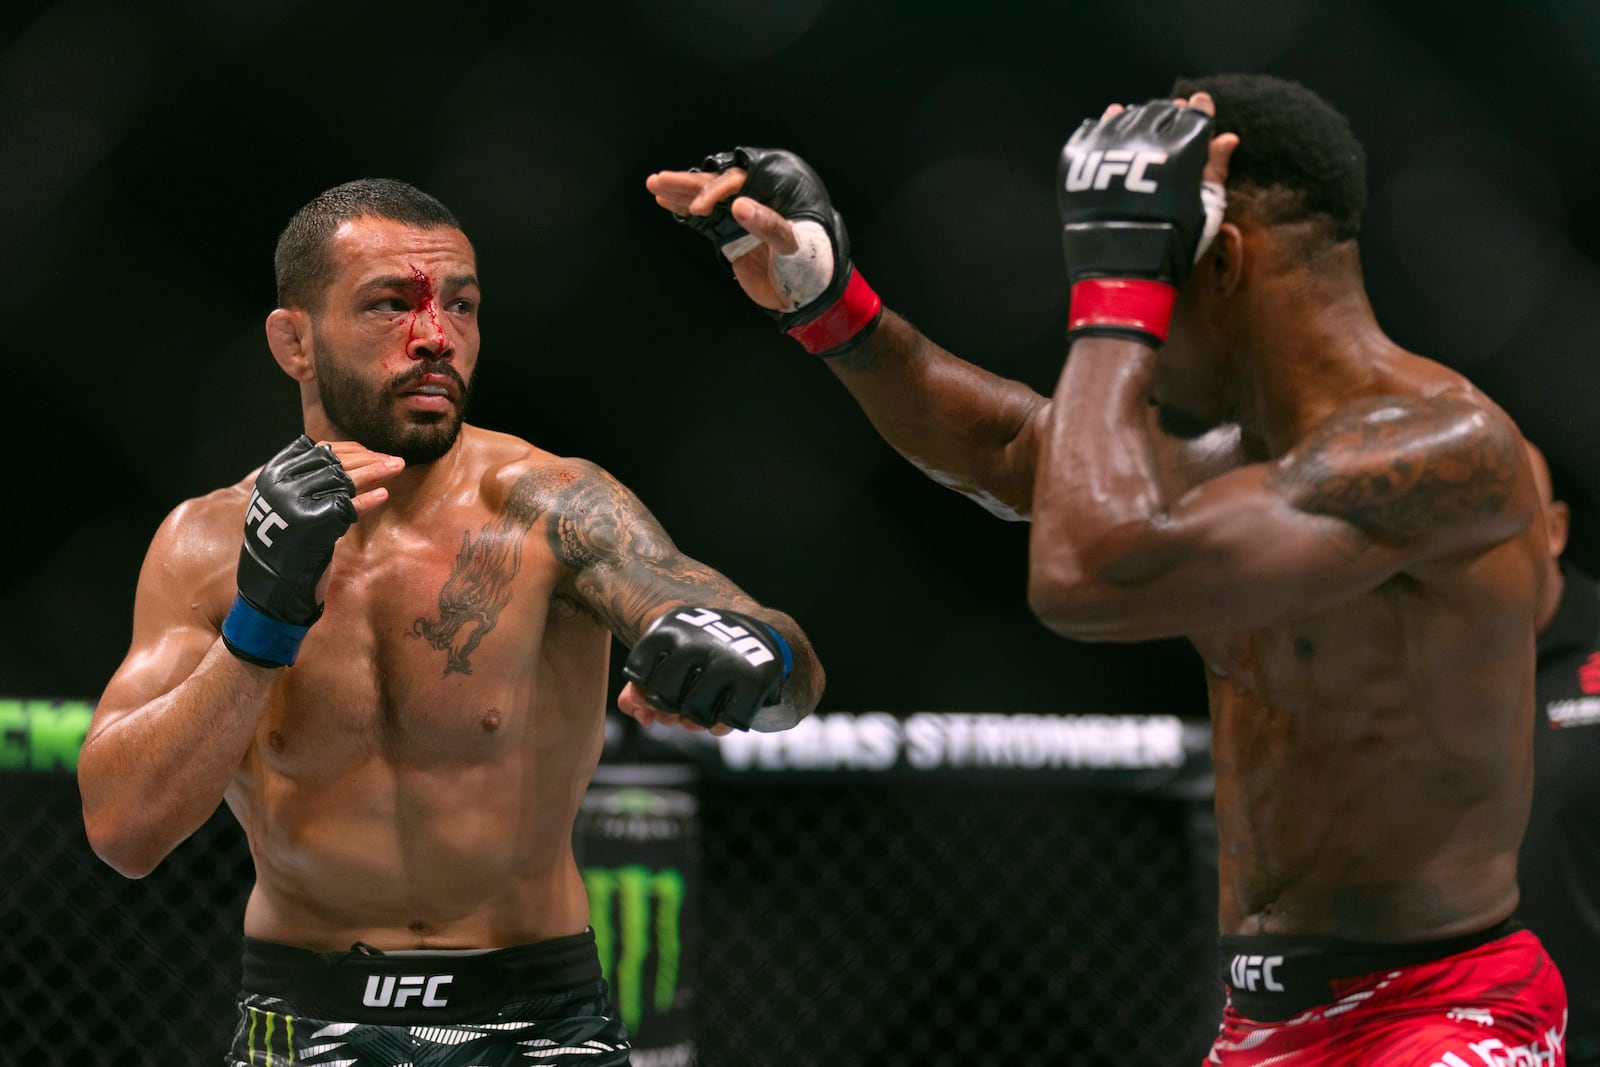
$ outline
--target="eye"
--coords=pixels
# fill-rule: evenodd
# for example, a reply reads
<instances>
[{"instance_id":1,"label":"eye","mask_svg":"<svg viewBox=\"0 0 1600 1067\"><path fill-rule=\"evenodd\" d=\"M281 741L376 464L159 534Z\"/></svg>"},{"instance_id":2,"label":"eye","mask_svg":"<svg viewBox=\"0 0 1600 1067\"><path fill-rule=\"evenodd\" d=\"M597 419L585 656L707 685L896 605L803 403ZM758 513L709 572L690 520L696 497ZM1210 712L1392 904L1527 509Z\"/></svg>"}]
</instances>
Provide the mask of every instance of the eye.
<instances>
[{"instance_id":1,"label":"eye","mask_svg":"<svg viewBox=\"0 0 1600 1067\"><path fill-rule=\"evenodd\" d=\"M375 301L368 305L368 310L389 314L397 314L406 312L410 310L409 304L403 299L396 297L386 297Z\"/></svg>"},{"instance_id":2,"label":"eye","mask_svg":"<svg viewBox=\"0 0 1600 1067\"><path fill-rule=\"evenodd\" d=\"M470 315L476 312L477 306L474 300L463 297L458 298L447 305L449 310L457 314Z\"/></svg>"}]
</instances>

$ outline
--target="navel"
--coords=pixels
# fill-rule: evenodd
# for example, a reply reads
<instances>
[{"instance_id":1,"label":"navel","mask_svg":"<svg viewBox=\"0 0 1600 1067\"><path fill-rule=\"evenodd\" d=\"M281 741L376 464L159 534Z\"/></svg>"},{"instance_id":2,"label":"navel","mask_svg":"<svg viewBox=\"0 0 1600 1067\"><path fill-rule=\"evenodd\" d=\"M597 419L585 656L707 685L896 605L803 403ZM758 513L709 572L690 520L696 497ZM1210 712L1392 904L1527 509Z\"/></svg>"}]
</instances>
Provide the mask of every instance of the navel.
<instances>
[{"instance_id":1,"label":"navel","mask_svg":"<svg viewBox=\"0 0 1600 1067\"><path fill-rule=\"evenodd\" d=\"M1303 663L1310 663L1315 656L1315 643L1310 639L1304 636L1295 638L1293 645L1295 656Z\"/></svg>"}]
</instances>

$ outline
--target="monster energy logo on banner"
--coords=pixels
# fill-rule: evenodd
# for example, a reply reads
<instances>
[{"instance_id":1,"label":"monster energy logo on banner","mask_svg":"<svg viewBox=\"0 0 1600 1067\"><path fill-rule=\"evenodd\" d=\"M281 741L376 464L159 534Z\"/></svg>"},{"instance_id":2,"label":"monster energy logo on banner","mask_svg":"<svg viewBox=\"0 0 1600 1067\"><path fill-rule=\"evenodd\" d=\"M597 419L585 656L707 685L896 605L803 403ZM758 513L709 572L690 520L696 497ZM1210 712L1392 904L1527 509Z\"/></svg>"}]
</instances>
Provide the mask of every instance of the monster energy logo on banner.
<instances>
[{"instance_id":1,"label":"monster energy logo on banner","mask_svg":"<svg viewBox=\"0 0 1600 1067\"><path fill-rule=\"evenodd\" d=\"M653 945L655 960L654 980L649 998L654 1015L667 1014L677 996L682 947L681 923L685 896L684 873L674 868L655 870L639 864L611 868L585 867L583 877L590 901L591 921L604 974L614 991L622 1021L631 1030L637 1030L644 1013L647 962Z\"/></svg>"}]
</instances>

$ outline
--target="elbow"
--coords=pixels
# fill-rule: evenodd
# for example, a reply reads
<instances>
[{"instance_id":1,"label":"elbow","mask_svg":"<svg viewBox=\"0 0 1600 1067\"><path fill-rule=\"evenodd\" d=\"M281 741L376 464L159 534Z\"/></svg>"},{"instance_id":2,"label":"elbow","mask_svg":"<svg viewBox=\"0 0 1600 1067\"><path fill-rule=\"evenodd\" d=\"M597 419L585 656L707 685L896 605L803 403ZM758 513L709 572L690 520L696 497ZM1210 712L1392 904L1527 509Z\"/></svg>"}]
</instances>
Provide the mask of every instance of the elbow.
<instances>
[{"instance_id":1,"label":"elbow","mask_svg":"<svg viewBox=\"0 0 1600 1067\"><path fill-rule=\"evenodd\" d=\"M1076 537L1053 520L1053 512L1037 515L1030 532L1027 600L1030 610L1041 623L1057 635L1077 640L1092 641L1104 639L1100 633L1108 606L1106 594L1107 586L1100 568L1091 562L1105 556L1099 545L1083 544L1080 529Z\"/></svg>"},{"instance_id":2,"label":"elbow","mask_svg":"<svg viewBox=\"0 0 1600 1067\"><path fill-rule=\"evenodd\" d=\"M86 805L84 812L84 825L90 848L98 858L124 877L130 879L141 879L153 872L169 851L147 834L104 811L91 812Z\"/></svg>"},{"instance_id":3,"label":"elbow","mask_svg":"<svg viewBox=\"0 0 1600 1067\"><path fill-rule=\"evenodd\" d=\"M1027 595L1028 606L1037 619L1050 630L1063 637L1093 640L1087 635L1094 610L1094 577L1079 551L1074 551L1071 542L1059 536L1045 514L1036 520L1030 532Z\"/></svg>"},{"instance_id":4,"label":"elbow","mask_svg":"<svg viewBox=\"0 0 1600 1067\"><path fill-rule=\"evenodd\" d=\"M1036 565L1030 568L1027 591L1028 606L1037 619L1055 634L1076 640L1093 641L1106 639L1104 609L1094 591L1094 584L1080 573L1063 574L1057 567Z\"/></svg>"},{"instance_id":5,"label":"elbow","mask_svg":"<svg viewBox=\"0 0 1600 1067\"><path fill-rule=\"evenodd\" d=\"M1136 642L1170 635L1170 631L1149 615L1149 600L1137 587L1120 584L1101 574L1070 564L1063 565L1058 558L1041 562L1035 557L1029 570L1027 596L1029 608L1043 625L1059 636L1082 642Z\"/></svg>"},{"instance_id":6,"label":"elbow","mask_svg":"<svg viewBox=\"0 0 1600 1067\"><path fill-rule=\"evenodd\" d=\"M1041 623L1060 636L1083 642L1133 642L1175 635L1168 601L1172 591L1160 580L1171 552L1149 538L1150 524L1136 524L1119 529L1117 535L1086 539L1080 530L1075 538L1037 520L1031 533L1027 592L1028 606Z\"/></svg>"}]
</instances>

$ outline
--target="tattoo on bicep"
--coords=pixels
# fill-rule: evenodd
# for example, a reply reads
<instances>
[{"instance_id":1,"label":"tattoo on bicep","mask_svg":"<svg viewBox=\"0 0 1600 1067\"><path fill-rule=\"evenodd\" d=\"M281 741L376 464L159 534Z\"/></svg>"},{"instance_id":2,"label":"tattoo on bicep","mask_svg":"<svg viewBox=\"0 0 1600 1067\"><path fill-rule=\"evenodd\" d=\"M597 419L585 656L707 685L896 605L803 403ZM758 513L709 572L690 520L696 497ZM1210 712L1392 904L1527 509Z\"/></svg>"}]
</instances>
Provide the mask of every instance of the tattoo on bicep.
<instances>
[{"instance_id":1,"label":"tattoo on bicep","mask_svg":"<svg viewBox=\"0 0 1600 1067\"><path fill-rule=\"evenodd\" d=\"M546 525L551 550L576 576L574 584L579 602L623 641L631 645L643 631L646 619L663 604L710 600L736 608L756 606L732 582L712 569L680 553L663 528L637 497L615 480L602 476L587 481Z\"/></svg>"},{"instance_id":2,"label":"tattoo on bicep","mask_svg":"<svg viewBox=\"0 0 1600 1067\"><path fill-rule=\"evenodd\" d=\"M1273 481L1301 511L1339 519L1351 525L1349 551L1360 552L1372 541L1408 543L1428 532L1471 517L1498 514L1506 507L1516 482L1521 447L1511 433L1484 411L1455 398L1433 398L1421 400L1376 399L1331 417L1313 431L1273 473Z\"/></svg>"},{"instance_id":3,"label":"tattoo on bicep","mask_svg":"<svg viewBox=\"0 0 1600 1067\"><path fill-rule=\"evenodd\" d=\"M470 531L465 531L454 564L438 595L438 618L417 617L406 636L424 639L436 650L446 652L445 674L472 674L471 657L483 639L496 627L501 613L512 598L514 578L520 569L522 546L530 529L549 505L552 489L568 484L575 477L570 471L542 469L529 471L515 482L502 513L483 525L475 539Z\"/></svg>"},{"instance_id":4,"label":"tattoo on bicep","mask_svg":"<svg viewBox=\"0 0 1600 1067\"><path fill-rule=\"evenodd\" d=\"M500 514L482 526L476 536L464 530L460 549L438 596L438 617L418 617L407 634L424 640L447 656L445 673L472 674L471 655L494 628L512 596L527 534L543 518L547 545L557 561L574 575L572 584L554 598L591 615L630 645L642 633L646 618L663 603L708 600L738 608L756 605L722 575L680 554L658 522L631 492L603 472L585 463L531 469L516 481Z\"/></svg>"}]
</instances>

